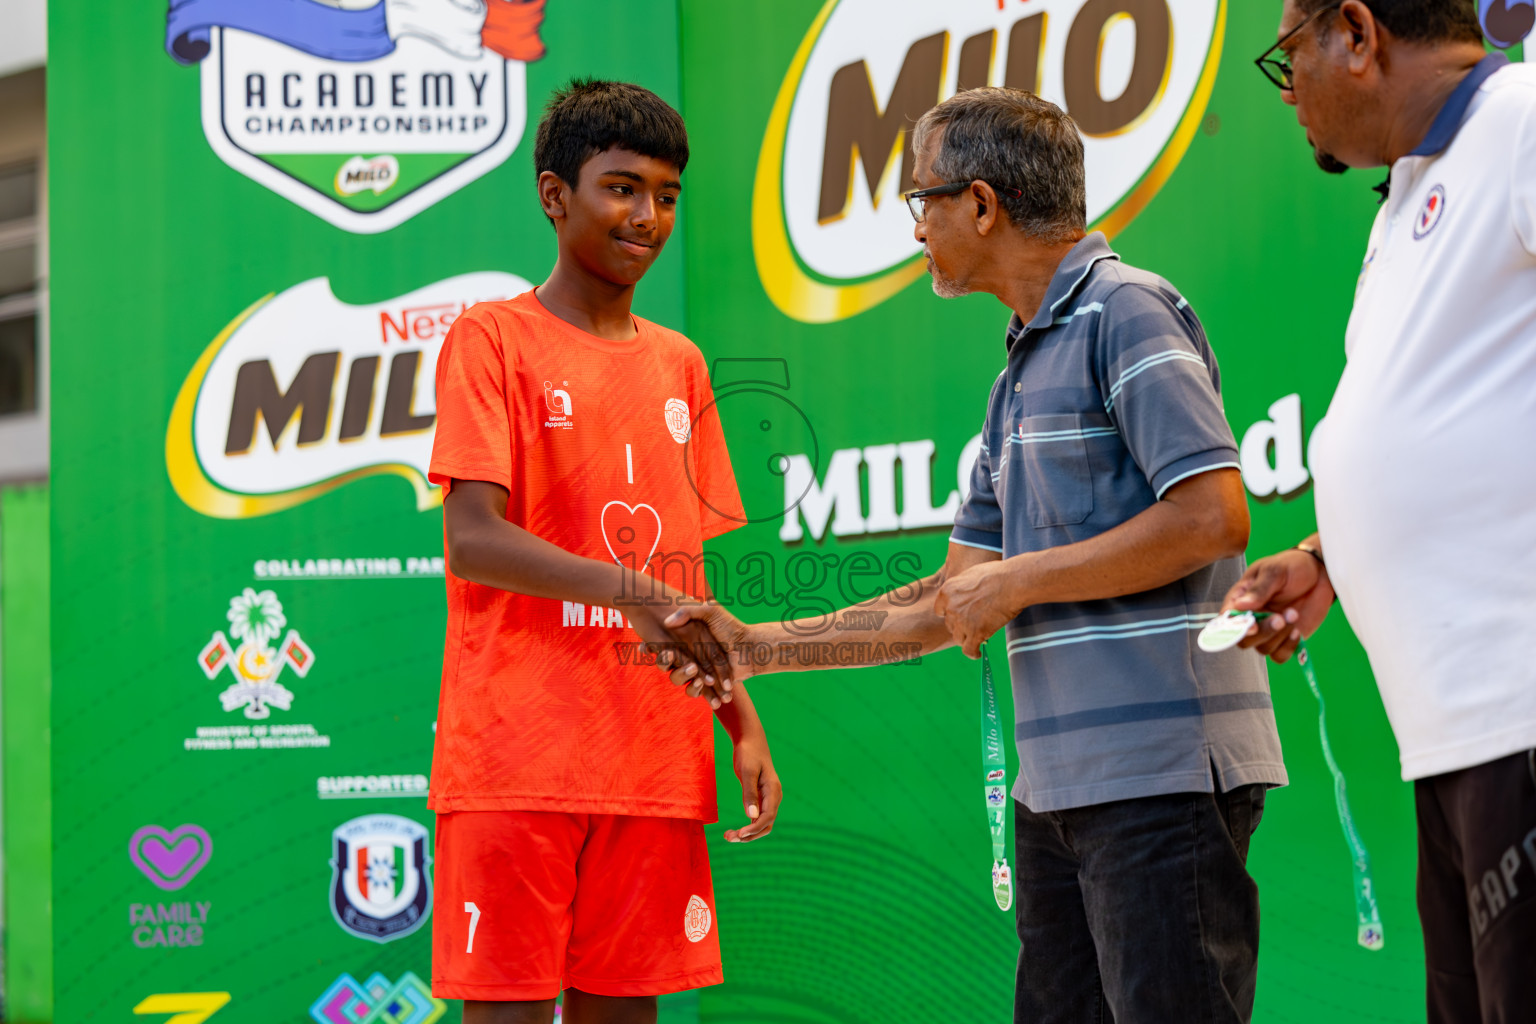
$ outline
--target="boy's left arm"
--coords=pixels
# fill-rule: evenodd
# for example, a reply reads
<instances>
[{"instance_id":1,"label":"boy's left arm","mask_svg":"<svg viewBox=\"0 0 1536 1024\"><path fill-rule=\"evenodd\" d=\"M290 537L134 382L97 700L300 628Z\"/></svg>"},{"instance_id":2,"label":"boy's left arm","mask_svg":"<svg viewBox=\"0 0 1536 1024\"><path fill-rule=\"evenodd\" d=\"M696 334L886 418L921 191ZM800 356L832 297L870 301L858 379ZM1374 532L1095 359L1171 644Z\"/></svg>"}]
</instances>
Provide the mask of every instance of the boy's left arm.
<instances>
[{"instance_id":1,"label":"boy's left arm","mask_svg":"<svg viewBox=\"0 0 1536 1024\"><path fill-rule=\"evenodd\" d=\"M725 836L726 842L747 842L766 836L772 829L782 797L782 786L773 765L764 728L744 685L737 683L734 688L732 702L723 704L715 711L716 717L732 739L734 748L733 765L741 784L743 805L751 823L740 829L726 829Z\"/></svg>"}]
</instances>

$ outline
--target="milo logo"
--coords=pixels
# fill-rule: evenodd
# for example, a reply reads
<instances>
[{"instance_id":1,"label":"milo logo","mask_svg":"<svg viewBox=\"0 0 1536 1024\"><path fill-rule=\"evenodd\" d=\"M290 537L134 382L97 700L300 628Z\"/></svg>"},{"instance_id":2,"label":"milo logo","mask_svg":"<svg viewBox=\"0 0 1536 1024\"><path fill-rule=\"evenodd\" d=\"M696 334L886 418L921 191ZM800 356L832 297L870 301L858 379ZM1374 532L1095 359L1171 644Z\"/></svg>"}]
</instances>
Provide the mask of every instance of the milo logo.
<instances>
[{"instance_id":1,"label":"milo logo","mask_svg":"<svg viewBox=\"0 0 1536 1024\"><path fill-rule=\"evenodd\" d=\"M1112 236L1144 208L1171 174L1193 137L1213 87L1225 24L1226 0L1040 0L958 5L909 0L828 0L793 57L771 113L757 167L752 210L753 245L758 271L769 297L787 315L806 322L833 322L872 308L922 275L925 269L900 192L912 188L911 127L924 112L959 90L1000 84L1034 92L1066 108L1084 134L1089 222Z\"/></svg>"}]
</instances>

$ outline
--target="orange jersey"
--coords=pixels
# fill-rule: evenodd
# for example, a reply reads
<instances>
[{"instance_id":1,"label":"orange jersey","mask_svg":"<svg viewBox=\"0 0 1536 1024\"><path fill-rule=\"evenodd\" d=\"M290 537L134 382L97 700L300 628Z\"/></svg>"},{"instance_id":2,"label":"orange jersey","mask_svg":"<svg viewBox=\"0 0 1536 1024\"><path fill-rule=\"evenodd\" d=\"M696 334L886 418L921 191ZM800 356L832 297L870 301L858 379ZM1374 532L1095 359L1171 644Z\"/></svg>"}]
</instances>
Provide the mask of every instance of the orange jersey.
<instances>
[{"instance_id":1,"label":"orange jersey","mask_svg":"<svg viewBox=\"0 0 1536 1024\"><path fill-rule=\"evenodd\" d=\"M637 338L618 343L593 336L548 313L532 290L510 301L482 302L458 317L445 340L435 372L438 416L429 480L446 487L455 479L493 482L509 489L507 520L574 554L643 568L675 588L703 598L702 542L745 521L702 354L686 337L636 317ZM447 634L429 804L437 811L530 810L716 819L712 713L705 701L686 697L657 667L640 664L639 638L619 609L516 594L447 575Z\"/></svg>"}]
</instances>

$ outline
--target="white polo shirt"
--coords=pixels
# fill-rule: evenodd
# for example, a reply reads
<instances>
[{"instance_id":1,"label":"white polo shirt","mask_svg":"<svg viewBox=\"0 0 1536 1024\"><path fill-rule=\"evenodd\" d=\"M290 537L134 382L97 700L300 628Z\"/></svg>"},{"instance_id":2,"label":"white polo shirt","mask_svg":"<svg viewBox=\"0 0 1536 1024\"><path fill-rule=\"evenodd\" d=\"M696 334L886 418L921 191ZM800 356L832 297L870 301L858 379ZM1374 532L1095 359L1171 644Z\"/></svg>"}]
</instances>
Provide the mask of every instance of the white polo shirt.
<instances>
[{"instance_id":1,"label":"white polo shirt","mask_svg":"<svg viewBox=\"0 0 1536 1024\"><path fill-rule=\"evenodd\" d=\"M1502 56L1490 55L1448 100L1422 145L1391 168L1390 193L1373 226L1346 335L1347 366L1311 448L1318 525L1329 572L1349 619L1367 652L1401 751L1403 778L1414 779L1478 765L1536 745L1536 64L1508 65Z\"/></svg>"}]
</instances>

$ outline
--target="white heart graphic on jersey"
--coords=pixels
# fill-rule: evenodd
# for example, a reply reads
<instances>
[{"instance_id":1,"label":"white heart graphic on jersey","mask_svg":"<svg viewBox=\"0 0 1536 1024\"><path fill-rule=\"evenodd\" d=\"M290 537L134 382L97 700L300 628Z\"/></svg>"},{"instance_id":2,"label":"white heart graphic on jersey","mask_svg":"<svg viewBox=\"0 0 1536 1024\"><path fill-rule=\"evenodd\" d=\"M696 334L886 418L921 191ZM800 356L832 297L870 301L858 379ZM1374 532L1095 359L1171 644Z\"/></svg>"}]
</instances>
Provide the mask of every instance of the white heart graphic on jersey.
<instances>
[{"instance_id":1,"label":"white heart graphic on jersey","mask_svg":"<svg viewBox=\"0 0 1536 1024\"><path fill-rule=\"evenodd\" d=\"M631 564L624 561L622 556L637 556L645 547L645 535L650 534L650 544L643 561L631 566L638 570L644 570L657 549L661 532L660 514L649 504L631 505L615 499L604 506L600 518L600 525L606 546L615 562L622 566ZM609 514L616 506L624 510L627 515L616 512ZM640 514L642 510L649 513L649 520Z\"/></svg>"}]
</instances>

